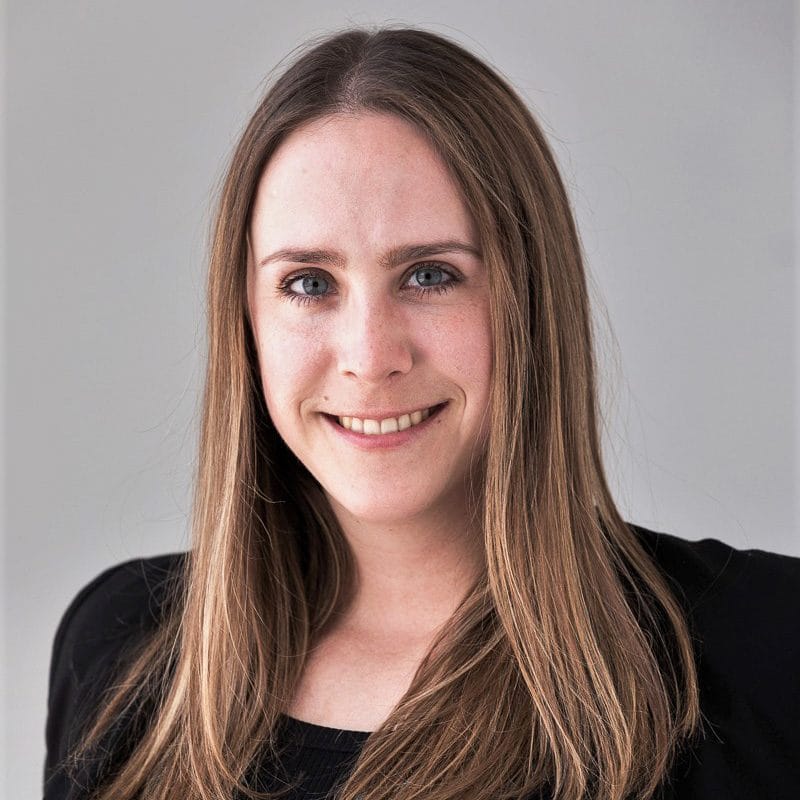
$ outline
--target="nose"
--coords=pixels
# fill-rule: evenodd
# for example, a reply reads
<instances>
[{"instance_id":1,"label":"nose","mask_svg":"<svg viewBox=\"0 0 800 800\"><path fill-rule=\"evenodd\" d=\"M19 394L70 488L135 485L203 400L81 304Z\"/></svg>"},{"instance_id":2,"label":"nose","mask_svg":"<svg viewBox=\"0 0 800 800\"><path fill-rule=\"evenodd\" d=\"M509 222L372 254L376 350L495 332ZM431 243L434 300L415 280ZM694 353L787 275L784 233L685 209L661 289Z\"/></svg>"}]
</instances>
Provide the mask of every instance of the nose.
<instances>
[{"instance_id":1,"label":"nose","mask_svg":"<svg viewBox=\"0 0 800 800\"><path fill-rule=\"evenodd\" d=\"M341 375L356 379L364 384L379 385L390 377L405 374L411 369L413 362L413 351L408 321L404 320L402 310L391 299L379 298L373 293L354 294L348 298L346 307L340 312L337 353L338 370Z\"/></svg>"}]
</instances>

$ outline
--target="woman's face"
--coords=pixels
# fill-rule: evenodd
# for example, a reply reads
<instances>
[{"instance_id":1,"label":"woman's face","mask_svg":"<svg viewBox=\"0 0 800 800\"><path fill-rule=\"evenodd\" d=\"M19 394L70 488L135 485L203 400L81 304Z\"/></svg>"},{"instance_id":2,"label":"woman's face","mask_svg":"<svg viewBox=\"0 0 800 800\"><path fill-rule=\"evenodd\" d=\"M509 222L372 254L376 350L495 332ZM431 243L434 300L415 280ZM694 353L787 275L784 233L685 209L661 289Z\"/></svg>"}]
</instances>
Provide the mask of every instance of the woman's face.
<instances>
[{"instance_id":1,"label":"woman's face","mask_svg":"<svg viewBox=\"0 0 800 800\"><path fill-rule=\"evenodd\" d=\"M474 224L447 169L421 135L410 124L390 114L362 113L329 115L294 132L277 149L260 179L249 236L248 299L267 408L277 431L326 492L335 511L366 521L391 523L428 517L444 520L464 513L470 460L481 455L485 445L492 354L487 279Z\"/></svg>"}]
</instances>

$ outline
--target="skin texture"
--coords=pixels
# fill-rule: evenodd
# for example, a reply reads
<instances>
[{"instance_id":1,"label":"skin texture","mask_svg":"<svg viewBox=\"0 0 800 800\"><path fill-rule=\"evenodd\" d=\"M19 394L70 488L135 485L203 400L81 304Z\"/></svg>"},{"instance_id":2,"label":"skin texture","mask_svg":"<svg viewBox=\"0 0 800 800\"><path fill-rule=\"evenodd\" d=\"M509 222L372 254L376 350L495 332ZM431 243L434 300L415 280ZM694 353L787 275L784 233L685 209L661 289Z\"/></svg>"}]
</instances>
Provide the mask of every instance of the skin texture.
<instances>
[{"instance_id":1,"label":"skin texture","mask_svg":"<svg viewBox=\"0 0 800 800\"><path fill-rule=\"evenodd\" d=\"M480 565L483 550L468 513L467 490L485 447L492 357L487 276L473 222L448 171L424 138L409 123L388 114L336 114L306 125L283 142L266 167L259 185L249 234L248 305L256 341L266 404L277 431L323 487L352 549L357 567L357 591L352 605L312 658L304 691L293 711L320 724L371 730L399 698L432 636L456 607ZM321 413L422 409L445 400L448 405L428 427L403 446L365 451L344 440ZM477 253L453 252L402 261L388 270L381 260L393 247L451 240L471 245ZM282 257L262 265L263 259L285 248L336 252L338 263ZM449 283L460 278L448 292L421 294L422 287ZM362 716L355 719L347 687L361 698ZM281 294L283 290L317 298L305 303ZM335 678L338 707L329 693ZM317 283L302 279L311 272Z\"/></svg>"}]
</instances>

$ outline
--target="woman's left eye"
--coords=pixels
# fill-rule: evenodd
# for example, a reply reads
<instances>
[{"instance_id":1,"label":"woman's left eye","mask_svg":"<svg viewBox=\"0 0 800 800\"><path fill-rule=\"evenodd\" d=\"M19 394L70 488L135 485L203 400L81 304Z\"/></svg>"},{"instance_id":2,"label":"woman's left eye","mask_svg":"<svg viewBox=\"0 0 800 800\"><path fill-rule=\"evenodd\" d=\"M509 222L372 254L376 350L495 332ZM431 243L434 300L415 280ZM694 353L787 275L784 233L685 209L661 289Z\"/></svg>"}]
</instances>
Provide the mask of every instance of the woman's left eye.
<instances>
[{"instance_id":1,"label":"woman's left eye","mask_svg":"<svg viewBox=\"0 0 800 800\"><path fill-rule=\"evenodd\" d=\"M416 277L418 284L417 289L428 291L433 291L437 293L448 291L459 281L453 274L436 264L416 266L409 277Z\"/></svg>"},{"instance_id":2,"label":"woman's left eye","mask_svg":"<svg viewBox=\"0 0 800 800\"><path fill-rule=\"evenodd\" d=\"M331 286L331 282L323 273L315 271L288 276L278 287L280 293L289 299L303 304L319 302L332 292L327 291ZM417 295L442 294L452 289L463 280L460 276L436 263L425 263L415 266L408 276L406 283L413 280L411 288Z\"/></svg>"}]
</instances>

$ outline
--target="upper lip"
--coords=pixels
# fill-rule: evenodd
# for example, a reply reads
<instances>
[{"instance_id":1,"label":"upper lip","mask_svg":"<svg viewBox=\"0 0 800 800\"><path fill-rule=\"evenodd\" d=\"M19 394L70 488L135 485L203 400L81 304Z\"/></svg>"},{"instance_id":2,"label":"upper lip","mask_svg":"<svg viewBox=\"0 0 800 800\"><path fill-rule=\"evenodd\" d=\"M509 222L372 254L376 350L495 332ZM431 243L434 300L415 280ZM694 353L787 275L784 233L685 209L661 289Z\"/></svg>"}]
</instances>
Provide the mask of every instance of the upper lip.
<instances>
[{"instance_id":1,"label":"upper lip","mask_svg":"<svg viewBox=\"0 0 800 800\"><path fill-rule=\"evenodd\" d=\"M437 402L429 405L418 405L405 410L379 409L373 409L368 411L333 413L329 415L339 417L354 417L360 419L370 419L380 421L390 418L398 418L407 414L409 415L415 411L421 411L425 409L432 409L446 401Z\"/></svg>"}]
</instances>

